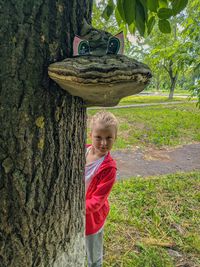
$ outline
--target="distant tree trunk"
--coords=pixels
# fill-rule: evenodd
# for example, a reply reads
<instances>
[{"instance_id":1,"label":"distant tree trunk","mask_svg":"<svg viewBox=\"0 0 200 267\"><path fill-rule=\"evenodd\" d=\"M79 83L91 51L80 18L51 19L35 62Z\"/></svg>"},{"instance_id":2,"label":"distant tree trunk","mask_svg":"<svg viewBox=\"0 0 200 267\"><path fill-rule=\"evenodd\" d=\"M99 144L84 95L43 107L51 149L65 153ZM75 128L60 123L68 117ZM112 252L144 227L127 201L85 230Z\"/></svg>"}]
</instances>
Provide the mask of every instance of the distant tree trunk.
<instances>
[{"instance_id":1,"label":"distant tree trunk","mask_svg":"<svg viewBox=\"0 0 200 267\"><path fill-rule=\"evenodd\" d=\"M174 93L175 88L178 76L177 72L175 75L175 76L170 77L171 79L171 83L169 97L168 97L170 100L173 99Z\"/></svg>"},{"instance_id":2,"label":"distant tree trunk","mask_svg":"<svg viewBox=\"0 0 200 267\"><path fill-rule=\"evenodd\" d=\"M91 12L91 1L87 0L34 1L26 0L4 1L1 5L1 14L0 21L1 31L0 52L1 62L0 85L0 203L0 267L44 267L48 266L59 267L63 266L75 267L84 266L84 184L83 180L85 135L86 123L86 111L80 98L70 96L48 79L47 68L50 63L64 58L71 55L73 35L79 33L81 23L84 17L90 22Z\"/></svg>"},{"instance_id":3,"label":"distant tree trunk","mask_svg":"<svg viewBox=\"0 0 200 267\"><path fill-rule=\"evenodd\" d=\"M159 91L160 89L160 83L161 79L160 81L160 75L158 75L160 74L156 75L156 91Z\"/></svg>"},{"instance_id":4,"label":"distant tree trunk","mask_svg":"<svg viewBox=\"0 0 200 267\"><path fill-rule=\"evenodd\" d=\"M168 69L165 65L164 67L168 73L170 78L171 83L170 86L170 91L168 99L171 99L169 100L173 99L174 92L178 77L178 71L176 70L174 75L173 70L173 62L174 61L170 60Z\"/></svg>"}]
</instances>

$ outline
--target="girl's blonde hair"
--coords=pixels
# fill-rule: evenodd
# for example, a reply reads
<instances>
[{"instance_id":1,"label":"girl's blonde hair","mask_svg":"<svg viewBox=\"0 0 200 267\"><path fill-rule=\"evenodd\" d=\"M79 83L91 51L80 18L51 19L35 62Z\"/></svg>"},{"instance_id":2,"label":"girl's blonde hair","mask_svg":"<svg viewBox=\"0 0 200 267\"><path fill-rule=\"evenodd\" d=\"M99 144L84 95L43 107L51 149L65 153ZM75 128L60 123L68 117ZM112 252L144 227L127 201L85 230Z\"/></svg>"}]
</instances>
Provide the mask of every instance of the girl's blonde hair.
<instances>
[{"instance_id":1,"label":"girl's blonde hair","mask_svg":"<svg viewBox=\"0 0 200 267\"><path fill-rule=\"evenodd\" d=\"M117 136L118 125L118 121L114 115L110 112L105 111L101 111L97 113L92 117L90 124L91 131L93 129L94 125L98 123L102 123L105 127L105 128L114 127L116 136Z\"/></svg>"}]
</instances>

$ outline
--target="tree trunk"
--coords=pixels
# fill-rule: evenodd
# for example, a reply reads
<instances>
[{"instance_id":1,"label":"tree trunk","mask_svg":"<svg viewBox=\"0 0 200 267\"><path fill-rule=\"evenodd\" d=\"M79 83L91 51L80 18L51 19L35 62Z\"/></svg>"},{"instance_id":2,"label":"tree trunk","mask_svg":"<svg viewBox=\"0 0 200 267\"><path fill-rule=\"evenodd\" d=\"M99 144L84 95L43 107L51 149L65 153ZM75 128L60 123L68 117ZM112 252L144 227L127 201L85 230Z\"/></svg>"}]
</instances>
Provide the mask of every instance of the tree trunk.
<instances>
[{"instance_id":1,"label":"tree trunk","mask_svg":"<svg viewBox=\"0 0 200 267\"><path fill-rule=\"evenodd\" d=\"M171 99L169 100L173 99L174 92L177 80L178 76L177 72L176 75L173 77L171 77L171 82L170 91L168 99Z\"/></svg>"},{"instance_id":2,"label":"tree trunk","mask_svg":"<svg viewBox=\"0 0 200 267\"><path fill-rule=\"evenodd\" d=\"M170 87L170 91L168 99L170 100L173 99L174 92L176 84L178 77L178 73L176 69L175 74L173 74L173 62L174 61L170 60L169 65L169 70L165 65L164 67L167 71L170 77L171 84Z\"/></svg>"},{"instance_id":3,"label":"tree trunk","mask_svg":"<svg viewBox=\"0 0 200 267\"><path fill-rule=\"evenodd\" d=\"M159 74L157 75L156 76L156 91L160 91L160 74Z\"/></svg>"},{"instance_id":4,"label":"tree trunk","mask_svg":"<svg viewBox=\"0 0 200 267\"><path fill-rule=\"evenodd\" d=\"M1 59L0 88L0 217L0 267L27 267L32 266L75 267L84 266L84 183L83 179L85 134L86 126L86 111L80 98L70 96L48 79L47 68L49 64L71 55L73 36L79 34L81 22L84 16L90 23L91 9L91 1L87 0L34 1L26 0L4 1L0 3L1 11L0 23L1 29L0 53Z\"/></svg>"}]
</instances>

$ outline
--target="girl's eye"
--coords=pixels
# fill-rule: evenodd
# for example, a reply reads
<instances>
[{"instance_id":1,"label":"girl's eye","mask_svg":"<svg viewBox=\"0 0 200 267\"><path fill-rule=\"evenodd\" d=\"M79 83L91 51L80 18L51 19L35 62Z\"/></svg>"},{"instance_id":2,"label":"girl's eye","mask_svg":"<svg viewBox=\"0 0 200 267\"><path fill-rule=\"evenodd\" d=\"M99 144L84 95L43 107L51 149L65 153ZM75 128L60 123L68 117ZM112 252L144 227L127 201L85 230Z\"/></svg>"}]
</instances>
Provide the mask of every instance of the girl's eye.
<instances>
[{"instance_id":1,"label":"girl's eye","mask_svg":"<svg viewBox=\"0 0 200 267\"><path fill-rule=\"evenodd\" d=\"M119 39L115 37L111 37L108 43L107 52L107 54L118 54L120 47L120 43Z\"/></svg>"}]
</instances>

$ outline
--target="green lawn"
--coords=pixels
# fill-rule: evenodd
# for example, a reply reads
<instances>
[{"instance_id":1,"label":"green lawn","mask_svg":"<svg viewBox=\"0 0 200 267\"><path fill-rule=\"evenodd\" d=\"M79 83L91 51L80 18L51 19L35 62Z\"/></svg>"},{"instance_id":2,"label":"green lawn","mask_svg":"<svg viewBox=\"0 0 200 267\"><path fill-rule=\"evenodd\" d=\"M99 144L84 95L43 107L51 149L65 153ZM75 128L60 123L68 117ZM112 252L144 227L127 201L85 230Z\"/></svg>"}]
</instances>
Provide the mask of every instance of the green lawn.
<instances>
[{"instance_id":1,"label":"green lawn","mask_svg":"<svg viewBox=\"0 0 200 267\"><path fill-rule=\"evenodd\" d=\"M105 228L105 248L104 267L151 267L200 266L200 195L200 172L195 173L171 175L144 179L140 178L134 178L124 181L117 182L114 187L110 197L111 210ZM181 263L186 265L177 265Z\"/></svg>"},{"instance_id":2,"label":"green lawn","mask_svg":"<svg viewBox=\"0 0 200 267\"><path fill-rule=\"evenodd\" d=\"M189 97L185 98L181 97L175 97L171 100L168 99L168 96L142 96L136 95L137 96L132 95L134 96L129 96L122 99L119 104L120 106L123 105L139 104L144 103L154 103L171 102L183 101L187 102L189 101ZM193 98L191 99L195 99L197 98Z\"/></svg>"},{"instance_id":3,"label":"green lawn","mask_svg":"<svg viewBox=\"0 0 200 267\"><path fill-rule=\"evenodd\" d=\"M181 145L194 142L200 142L200 110L197 108L195 103L183 103L185 104L160 105L143 107L119 109L108 109L119 119L119 131L117 140L114 146L114 149L130 149L136 146L154 146L158 147L165 146L172 146ZM88 110L88 121L92 115L100 110ZM90 142L89 137L87 142Z\"/></svg>"},{"instance_id":4,"label":"green lawn","mask_svg":"<svg viewBox=\"0 0 200 267\"><path fill-rule=\"evenodd\" d=\"M162 89L160 90L159 91L154 88L151 88L150 87L146 88L143 92L144 93L156 93L163 94L161 93L169 94L169 89L167 90ZM175 92L173 93L177 95L177 94L180 95L191 95L191 92L188 90L183 90L179 88L176 88Z\"/></svg>"}]
</instances>

